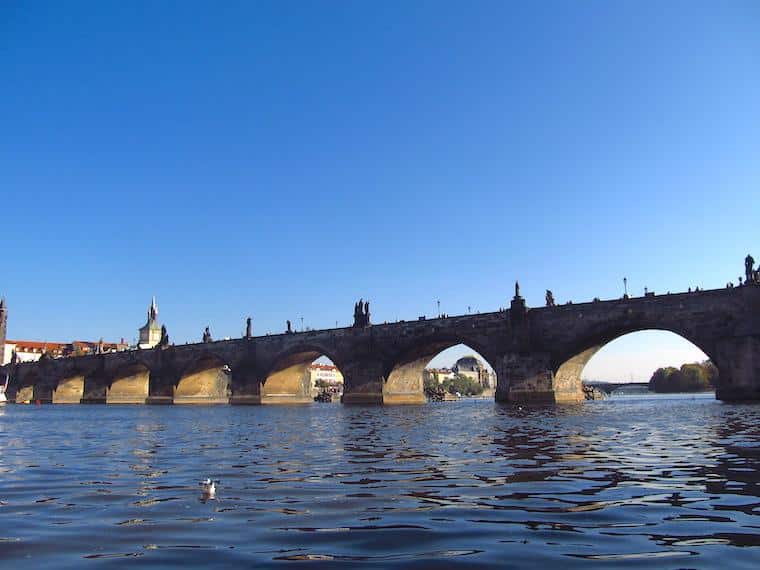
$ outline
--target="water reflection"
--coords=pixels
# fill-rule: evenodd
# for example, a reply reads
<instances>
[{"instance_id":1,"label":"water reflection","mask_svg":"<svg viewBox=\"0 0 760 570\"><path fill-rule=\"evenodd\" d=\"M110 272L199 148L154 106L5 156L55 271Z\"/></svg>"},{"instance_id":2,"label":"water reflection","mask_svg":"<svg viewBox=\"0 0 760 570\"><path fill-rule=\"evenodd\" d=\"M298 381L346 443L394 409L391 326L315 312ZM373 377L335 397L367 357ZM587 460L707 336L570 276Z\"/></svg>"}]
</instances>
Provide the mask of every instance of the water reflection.
<instances>
[{"instance_id":1,"label":"water reflection","mask_svg":"<svg viewBox=\"0 0 760 570\"><path fill-rule=\"evenodd\" d=\"M603 565L661 564L709 568L729 559L733 568L756 563L760 506L760 408L724 405L707 398L615 398L578 407L520 409L484 401L394 408L353 408L329 405L298 408L43 406L0 409L0 536L2 555L16 567L77 566L82 558L122 560L137 557L145 565L270 564L301 560L328 566L369 562L384 566L502 566L507 559L515 565L583 565L588 559ZM198 480L208 477L222 481L214 500L199 500Z\"/></svg>"}]
</instances>

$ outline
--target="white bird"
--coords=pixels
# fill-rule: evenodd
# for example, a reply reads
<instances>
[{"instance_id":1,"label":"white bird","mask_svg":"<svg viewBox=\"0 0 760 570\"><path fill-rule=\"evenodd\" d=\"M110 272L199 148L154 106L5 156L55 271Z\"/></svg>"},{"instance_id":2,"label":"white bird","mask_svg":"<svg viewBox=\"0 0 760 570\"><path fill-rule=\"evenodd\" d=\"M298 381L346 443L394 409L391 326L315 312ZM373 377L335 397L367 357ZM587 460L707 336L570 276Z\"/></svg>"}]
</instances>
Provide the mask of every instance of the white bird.
<instances>
[{"instance_id":1,"label":"white bird","mask_svg":"<svg viewBox=\"0 0 760 570\"><path fill-rule=\"evenodd\" d=\"M204 498L209 499L215 498L216 487L215 484L220 482L218 480L214 480L207 478L199 482L199 485L202 489L202 493Z\"/></svg>"}]
</instances>

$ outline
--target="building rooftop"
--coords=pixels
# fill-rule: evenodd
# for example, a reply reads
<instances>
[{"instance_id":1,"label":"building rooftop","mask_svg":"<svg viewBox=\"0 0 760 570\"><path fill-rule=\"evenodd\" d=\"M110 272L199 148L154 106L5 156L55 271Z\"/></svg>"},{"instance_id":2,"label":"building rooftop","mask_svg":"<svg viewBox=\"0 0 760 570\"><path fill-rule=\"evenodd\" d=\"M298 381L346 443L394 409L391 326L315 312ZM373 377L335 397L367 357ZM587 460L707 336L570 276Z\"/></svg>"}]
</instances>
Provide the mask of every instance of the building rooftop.
<instances>
[{"instance_id":1,"label":"building rooftop","mask_svg":"<svg viewBox=\"0 0 760 570\"><path fill-rule=\"evenodd\" d=\"M45 341L19 340L6 339L5 344L14 346L17 352L38 352L45 351L52 354L63 353L84 349L86 351L94 349L99 345L99 341L84 341L78 340L68 343ZM121 348L125 348L128 346L123 341L119 342L103 342L103 348L106 350L117 350Z\"/></svg>"},{"instance_id":2,"label":"building rooftop","mask_svg":"<svg viewBox=\"0 0 760 570\"><path fill-rule=\"evenodd\" d=\"M337 370L337 367L333 365L321 364L317 363L313 363L310 367L310 369L315 370L321 370L332 371Z\"/></svg>"}]
</instances>

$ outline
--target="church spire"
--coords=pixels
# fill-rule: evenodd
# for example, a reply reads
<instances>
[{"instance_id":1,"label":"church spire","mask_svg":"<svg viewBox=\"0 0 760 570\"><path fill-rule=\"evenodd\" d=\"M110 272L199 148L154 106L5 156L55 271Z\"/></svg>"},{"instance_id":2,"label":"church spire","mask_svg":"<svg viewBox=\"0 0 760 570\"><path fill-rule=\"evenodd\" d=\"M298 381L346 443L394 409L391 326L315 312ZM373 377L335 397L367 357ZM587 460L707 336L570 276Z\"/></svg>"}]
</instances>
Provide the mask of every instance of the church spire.
<instances>
[{"instance_id":1,"label":"church spire","mask_svg":"<svg viewBox=\"0 0 760 570\"><path fill-rule=\"evenodd\" d=\"M149 308L148 315L148 320L150 321L154 321L157 319L158 311L157 305L155 297L153 295L151 304Z\"/></svg>"}]
</instances>

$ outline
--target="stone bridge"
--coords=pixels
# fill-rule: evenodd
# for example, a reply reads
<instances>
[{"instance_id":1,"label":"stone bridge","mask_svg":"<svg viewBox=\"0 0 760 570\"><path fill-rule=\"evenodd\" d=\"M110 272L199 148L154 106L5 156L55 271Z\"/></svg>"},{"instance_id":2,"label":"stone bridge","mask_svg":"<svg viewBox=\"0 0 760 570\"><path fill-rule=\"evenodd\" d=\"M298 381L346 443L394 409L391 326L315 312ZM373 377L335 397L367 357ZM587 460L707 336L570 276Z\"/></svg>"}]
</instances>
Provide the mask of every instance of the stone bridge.
<instances>
[{"instance_id":1,"label":"stone bridge","mask_svg":"<svg viewBox=\"0 0 760 570\"><path fill-rule=\"evenodd\" d=\"M603 301L528 309L522 297L515 295L508 310L490 313L274 335L65 358L44 358L38 362L7 365L1 370L10 374L8 400L62 403L286 404L311 402L306 370L317 357L327 356L344 374L344 404L395 404L423 402L422 370L439 351L463 343L480 353L492 365L497 377L496 400L529 403L579 402L582 398L581 372L588 361L604 344L630 332L652 329L670 331L686 338L707 354L720 370L720 384L716 393L718 400L760 400L760 285L749 285L735 288Z\"/></svg>"}]
</instances>

